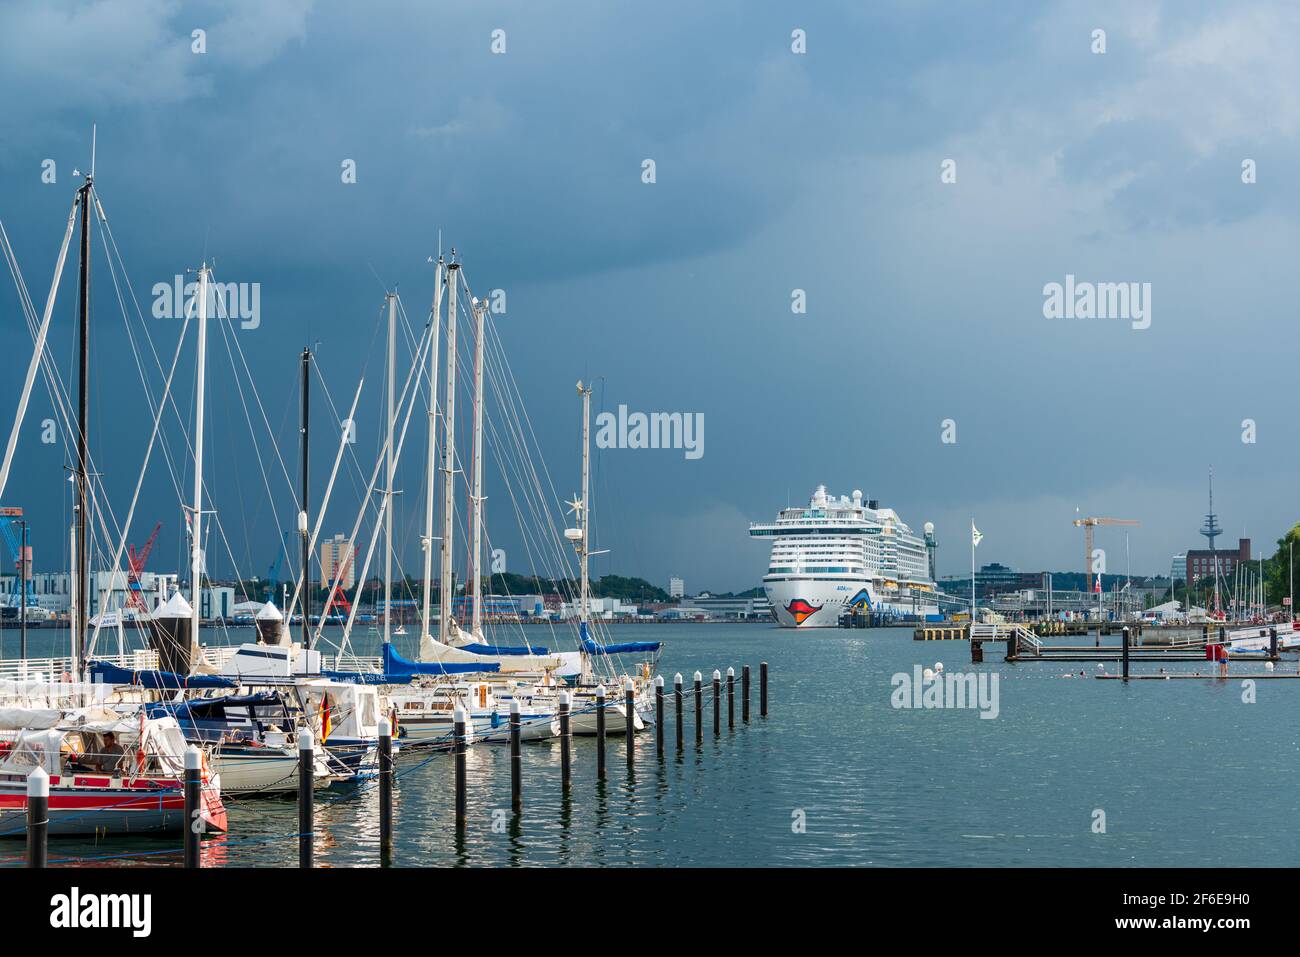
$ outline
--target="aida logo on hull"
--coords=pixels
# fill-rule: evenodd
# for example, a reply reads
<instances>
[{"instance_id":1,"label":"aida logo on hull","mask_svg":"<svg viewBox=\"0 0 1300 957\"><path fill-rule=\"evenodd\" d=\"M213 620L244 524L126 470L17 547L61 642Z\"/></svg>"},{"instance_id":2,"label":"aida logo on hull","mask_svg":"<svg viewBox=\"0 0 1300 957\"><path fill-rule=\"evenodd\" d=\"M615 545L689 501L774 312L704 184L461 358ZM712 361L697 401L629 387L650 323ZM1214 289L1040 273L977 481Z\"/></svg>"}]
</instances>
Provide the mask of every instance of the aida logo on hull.
<instances>
[{"instance_id":1,"label":"aida logo on hull","mask_svg":"<svg viewBox=\"0 0 1300 957\"><path fill-rule=\"evenodd\" d=\"M796 625L801 625L810 617L820 610L823 606L813 606L804 599L798 598L791 601L784 609L794 618Z\"/></svg>"},{"instance_id":2,"label":"aida logo on hull","mask_svg":"<svg viewBox=\"0 0 1300 957\"><path fill-rule=\"evenodd\" d=\"M854 608L859 608L864 607L871 609L871 601L869 591L864 587L859 590L847 603L847 607Z\"/></svg>"}]
</instances>

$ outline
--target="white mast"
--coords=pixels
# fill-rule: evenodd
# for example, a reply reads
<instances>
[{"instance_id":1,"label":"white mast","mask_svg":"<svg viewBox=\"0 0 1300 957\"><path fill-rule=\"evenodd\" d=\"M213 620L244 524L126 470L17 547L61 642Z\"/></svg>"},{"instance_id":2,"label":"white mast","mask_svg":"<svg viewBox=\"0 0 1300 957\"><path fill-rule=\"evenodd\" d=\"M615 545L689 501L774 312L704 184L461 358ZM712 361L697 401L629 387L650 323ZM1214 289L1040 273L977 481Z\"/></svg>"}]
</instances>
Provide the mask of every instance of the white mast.
<instances>
[{"instance_id":1,"label":"white mast","mask_svg":"<svg viewBox=\"0 0 1300 957\"><path fill-rule=\"evenodd\" d=\"M194 450L195 460L192 525L192 548L191 561L192 590L191 646L198 646L201 604L201 574L203 562L202 543L204 423L207 307L208 279L209 272L205 261L200 268L198 299L198 338L196 384L196 410Z\"/></svg>"},{"instance_id":2,"label":"white mast","mask_svg":"<svg viewBox=\"0 0 1300 957\"><path fill-rule=\"evenodd\" d=\"M472 494L473 516L472 566L469 584L472 591L472 609L471 632L476 637L482 634L481 585L482 530L483 522L482 470L483 456L483 374L485 305L474 298L472 303L476 324L473 465L473 490Z\"/></svg>"},{"instance_id":3,"label":"white mast","mask_svg":"<svg viewBox=\"0 0 1300 957\"><path fill-rule=\"evenodd\" d=\"M385 605L383 639L385 644L390 643L391 619L392 528L392 498L394 478L393 436L395 417L395 367L396 345L396 295L390 292L386 297L388 304L387 406L386 413L386 481L384 495L385 527Z\"/></svg>"},{"instance_id":4,"label":"white mast","mask_svg":"<svg viewBox=\"0 0 1300 957\"><path fill-rule=\"evenodd\" d=\"M590 510L589 495L589 442L590 398L592 391L589 387L584 389L581 380L577 385L583 401L582 475L582 491L580 515L582 536L581 545L580 620L586 624L589 620L589 514Z\"/></svg>"},{"instance_id":5,"label":"white mast","mask_svg":"<svg viewBox=\"0 0 1300 957\"><path fill-rule=\"evenodd\" d=\"M455 417L457 289L459 278L459 264L455 262L455 249L447 266L448 304L447 328L446 395L444 406L445 437L444 444L444 463L443 534L441 544L440 580L441 584L440 612L440 641L445 644L449 640L454 589L452 574L452 546L454 519Z\"/></svg>"},{"instance_id":6,"label":"white mast","mask_svg":"<svg viewBox=\"0 0 1300 957\"><path fill-rule=\"evenodd\" d=\"M439 255L436 268L434 301L432 315L432 343L429 355L429 368L430 384L428 414L428 436L426 466L426 498L425 527L422 546L424 552L423 577L422 639L429 637L430 629L432 581L434 498L436 447L437 362L438 358L443 286L443 257Z\"/></svg>"}]
</instances>

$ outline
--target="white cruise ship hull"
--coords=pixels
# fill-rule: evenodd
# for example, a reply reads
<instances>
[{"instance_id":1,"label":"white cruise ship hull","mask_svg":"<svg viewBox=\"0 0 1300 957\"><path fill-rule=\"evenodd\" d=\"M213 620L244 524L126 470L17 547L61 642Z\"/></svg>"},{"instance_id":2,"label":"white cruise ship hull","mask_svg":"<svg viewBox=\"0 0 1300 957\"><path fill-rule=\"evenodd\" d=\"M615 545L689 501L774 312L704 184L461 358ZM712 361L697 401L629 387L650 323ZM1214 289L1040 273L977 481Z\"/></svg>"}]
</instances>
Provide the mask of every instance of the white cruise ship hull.
<instances>
[{"instance_id":1,"label":"white cruise ship hull","mask_svg":"<svg viewBox=\"0 0 1300 957\"><path fill-rule=\"evenodd\" d=\"M940 609L932 602L919 601L914 605L909 597L904 603L884 599L879 595L874 583L869 581L797 579L764 581L764 589L778 623L786 628L810 628L837 627L841 615L854 609L899 617L938 618Z\"/></svg>"}]
</instances>

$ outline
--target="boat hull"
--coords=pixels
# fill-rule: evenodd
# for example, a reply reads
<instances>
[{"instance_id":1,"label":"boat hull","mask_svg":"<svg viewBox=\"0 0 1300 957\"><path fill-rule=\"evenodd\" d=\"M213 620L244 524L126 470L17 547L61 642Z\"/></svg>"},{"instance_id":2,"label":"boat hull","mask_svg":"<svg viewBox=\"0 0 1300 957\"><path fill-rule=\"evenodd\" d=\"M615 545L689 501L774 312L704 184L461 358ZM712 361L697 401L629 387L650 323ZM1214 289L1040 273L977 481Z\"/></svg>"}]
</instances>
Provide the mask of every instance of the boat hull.
<instances>
[{"instance_id":1,"label":"boat hull","mask_svg":"<svg viewBox=\"0 0 1300 957\"><path fill-rule=\"evenodd\" d=\"M51 786L49 795L48 834L60 836L116 836L181 832L185 826L184 790L176 782L170 782L166 787L137 787ZM0 789L0 836L24 837L27 814L27 798L24 784L20 790L8 784ZM201 814L207 831L223 832L227 829L226 812L216 788L209 784L202 791Z\"/></svg>"}]
</instances>

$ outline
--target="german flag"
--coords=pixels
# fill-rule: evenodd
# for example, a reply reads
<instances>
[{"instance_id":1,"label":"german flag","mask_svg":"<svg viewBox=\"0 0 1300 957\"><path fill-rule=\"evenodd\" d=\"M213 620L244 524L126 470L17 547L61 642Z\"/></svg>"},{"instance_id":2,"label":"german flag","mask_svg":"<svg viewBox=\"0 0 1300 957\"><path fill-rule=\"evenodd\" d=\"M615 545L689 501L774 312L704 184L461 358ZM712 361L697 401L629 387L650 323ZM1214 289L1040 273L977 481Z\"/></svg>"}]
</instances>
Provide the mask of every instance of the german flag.
<instances>
[{"instance_id":1,"label":"german flag","mask_svg":"<svg viewBox=\"0 0 1300 957\"><path fill-rule=\"evenodd\" d=\"M321 714L321 740L322 745L328 737L332 729L331 722L331 713L328 694L323 695Z\"/></svg>"}]
</instances>

